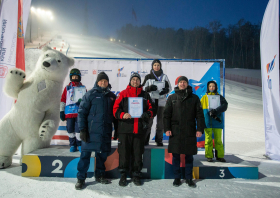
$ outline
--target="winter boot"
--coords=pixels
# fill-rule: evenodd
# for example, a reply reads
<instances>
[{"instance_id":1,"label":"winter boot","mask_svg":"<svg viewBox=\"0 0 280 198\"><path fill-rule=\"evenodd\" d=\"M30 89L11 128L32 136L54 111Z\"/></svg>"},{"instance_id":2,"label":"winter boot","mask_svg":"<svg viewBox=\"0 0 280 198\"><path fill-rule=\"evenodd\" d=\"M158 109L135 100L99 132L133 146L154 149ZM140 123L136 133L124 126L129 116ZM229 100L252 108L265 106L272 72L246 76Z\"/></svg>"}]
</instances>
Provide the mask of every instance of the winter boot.
<instances>
[{"instance_id":1,"label":"winter boot","mask_svg":"<svg viewBox=\"0 0 280 198\"><path fill-rule=\"evenodd\" d=\"M98 177L95 177L95 180L99 183L104 184L108 184L111 182L107 179L103 177L105 176L102 175Z\"/></svg>"},{"instance_id":2,"label":"winter boot","mask_svg":"<svg viewBox=\"0 0 280 198\"><path fill-rule=\"evenodd\" d=\"M174 188L175 187L179 187L181 185L181 181L180 178L175 178L174 182L173 183Z\"/></svg>"},{"instance_id":3,"label":"winter boot","mask_svg":"<svg viewBox=\"0 0 280 198\"><path fill-rule=\"evenodd\" d=\"M156 142L157 146L162 147L163 145L163 143L161 142Z\"/></svg>"},{"instance_id":4,"label":"winter boot","mask_svg":"<svg viewBox=\"0 0 280 198\"><path fill-rule=\"evenodd\" d=\"M209 162L213 162L213 159L211 158L207 158L208 163Z\"/></svg>"},{"instance_id":5,"label":"winter boot","mask_svg":"<svg viewBox=\"0 0 280 198\"><path fill-rule=\"evenodd\" d=\"M78 190L82 190L80 189L84 188L85 184L85 180L78 179L76 184L75 185L75 189Z\"/></svg>"},{"instance_id":6,"label":"winter boot","mask_svg":"<svg viewBox=\"0 0 280 198\"><path fill-rule=\"evenodd\" d=\"M141 184L142 186L141 181L139 176L134 176L132 180L135 185L137 186L141 186Z\"/></svg>"},{"instance_id":7,"label":"winter boot","mask_svg":"<svg viewBox=\"0 0 280 198\"><path fill-rule=\"evenodd\" d=\"M186 179L186 185L187 183L189 187L196 188L196 184L194 183L192 179Z\"/></svg>"},{"instance_id":8,"label":"winter boot","mask_svg":"<svg viewBox=\"0 0 280 198\"><path fill-rule=\"evenodd\" d=\"M70 148L70 152L76 152L77 151L77 147L75 146L71 146Z\"/></svg>"},{"instance_id":9,"label":"winter boot","mask_svg":"<svg viewBox=\"0 0 280 198\"><path fill-rule=\"evenodd\" d=\"M78 149L81 153L81 146L78 146Z\"/></svg>"},{"instance_id":10,"label":"winter boot","mask_svg":"<svg viewBox=\"0 0 280 198\"><path fill-rule=\"evenodd\" d=\"M216 158L216 160L221 162L225 162L227 161L223 158Z\"/></svg>"},{"instance_id":11,"label":"winter boot","mask_svg":"<svg viewBox=\"0 0 280 198\"><path fill-rule=\"evenodd\" d=\"M119 181L119 186L122 186L123 187L127 185L127 177L126 173L123 173L122 172L121 177Z\"/></svg>"}]
</instances>

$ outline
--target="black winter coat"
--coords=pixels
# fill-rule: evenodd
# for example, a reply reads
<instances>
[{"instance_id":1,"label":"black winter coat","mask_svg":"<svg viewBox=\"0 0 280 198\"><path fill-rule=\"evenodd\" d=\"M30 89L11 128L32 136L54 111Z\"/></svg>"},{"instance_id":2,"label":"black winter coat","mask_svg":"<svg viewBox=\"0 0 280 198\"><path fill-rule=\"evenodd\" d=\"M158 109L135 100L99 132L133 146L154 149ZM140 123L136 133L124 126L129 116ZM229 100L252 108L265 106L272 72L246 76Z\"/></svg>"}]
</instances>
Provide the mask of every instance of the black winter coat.
<instances>
[{"instance_id":1,"label":"black winter coat","mask_svg":"<svg viewBox=\"0 0 280 198\"><path fill-rule=\"evenodd\" d=\"M186 90L179 90L178 86L175 89L175 94L169 95L164 111L164 131L172 131L172 136L169 137L168 153L184 154L193 155L197 154L197 144L196 131L204 132L205 124L203 112L201 105L200 100L198 96L192 93L192 87L188 86Z\"/></svg>"},{"instance_id":2,"label":"black winter coat","mask_svg":"<svg viewBox=\"0 0 280 198\"><path fill-rule=\"evenodd\" d=\"M114 123L114 128L117 129L117 122L113 115L113 106L116 98L115 94L110 91L110 84L105 90L100 87L95 83L94 87L83 96L82 101L79 107L78 116L78 125L80 130L87 129L89 133L90 139L89 143L82 142L82 151L109 152L111 151L112 123Z\"/></svg>"}]
</instances>

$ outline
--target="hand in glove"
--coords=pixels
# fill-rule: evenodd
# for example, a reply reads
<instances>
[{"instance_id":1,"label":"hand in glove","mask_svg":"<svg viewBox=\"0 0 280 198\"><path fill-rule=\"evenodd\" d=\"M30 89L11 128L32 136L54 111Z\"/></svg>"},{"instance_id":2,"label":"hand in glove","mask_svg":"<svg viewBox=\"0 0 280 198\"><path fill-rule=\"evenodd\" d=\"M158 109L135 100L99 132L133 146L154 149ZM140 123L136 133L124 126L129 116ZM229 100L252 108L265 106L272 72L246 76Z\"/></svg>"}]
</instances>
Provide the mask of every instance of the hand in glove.
<instances>
[{"instance_id":1,"label":"hand in glove","mask_svg":"<svg viewBox=\"0 0 280 198\"><path fill-rule=\"evenodd\" d=\"M151 116L151 114L148 110L147 112L144 112L141 116L141 117L144 121L148 121Z\"/></svg>"},{"instance_id":2,"label":"hand in glove","mask_svg":"<svg viewBox=\"0 0 280 198\"><path fill-rule=\"evenodd\" d=\"M60 119L63 121L65 121L65 112L64 111L60 111Z\"/></svg>"},{"instance_id":3,"label":"hand in glove","mask_svg":"<svg viewBox=\"0 0 280 198\"><path fill-rule=\"evenodd\" d=\"M79 106L82 100L83 99L79 99L76 103L76 105L78 105Z\"/></svg>"},{"instance_id":4,"label":"hand in glove","mask_svg":"<svg viewBox=\"0 0 280 198\"><path fill-rule=\"evenodd\" d=\"M162 91L159 92L159 95L163 95L168 93L169 91L169 89L167 88L163 88Z\"/></svg>"},{"instance_id":5,"label":"hand in glove","mask_svg":"<svg viewBox=\"0 0 280 198\"><path fill-rule=\"evenodd\" d=\"M82 141L87 143L88 141L89 143L89 137L90 139L88 130L84 129L83 128L80 132L80 137Z\"/></svg>"},{"instance_id":6,"label":"hand in glove","mask_svg":"<svg viewBox=\"0 0 280 198\"><path fill-rule=\"evenodd\" d=\"M217 114L217 113L216 109L212 109L212 111L211 109L209 113L211 117L214 116L218 115Z\"/></svg>"},{"instance_id":7,"label":"hand in glove","mask_svg":"<svg viewBox=\"0 0 280 198\"><path fill-rule=\"evenodd\" d=\"M157 90L157 86L155 85L150 85L149 87L150 91L156 91Z\"/></svg>"}]
</instances>

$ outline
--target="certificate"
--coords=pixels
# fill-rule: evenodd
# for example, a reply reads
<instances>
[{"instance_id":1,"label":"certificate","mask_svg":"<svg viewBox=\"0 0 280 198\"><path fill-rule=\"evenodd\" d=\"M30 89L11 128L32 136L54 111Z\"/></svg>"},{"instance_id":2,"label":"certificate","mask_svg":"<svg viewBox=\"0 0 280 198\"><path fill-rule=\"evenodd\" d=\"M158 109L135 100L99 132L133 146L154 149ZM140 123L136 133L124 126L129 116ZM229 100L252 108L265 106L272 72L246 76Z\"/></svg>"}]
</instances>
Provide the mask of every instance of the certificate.
<instances>
[{"instance_id":1,"label":"certificate","mask_svg":"<svg viewBox=\"0 0 280 198\"><path fill-rule=\"evenodd\" d=\"M153 81L153 84L157 86L157 90L159 91L163 89L165 86L165 82L159 81Z\"/></svg>"},{"instance_id":2,"label":"certificate","mask_svg":"<svg viewBox=\"0 0 280 198\"><path fill-rule=\"evenodd\" d=\"M159 99L161 96L160 97L159 93L165 86L165 82L163 81L164 82L160 81L153 81L153 85L156 85L157 86L157 90L156 91L152 91L151 94L151 98L155 99Z\"/></svg>"},{"instance_id":3,"label":"certificate","mask_svg":"<svg viewBox=\"0 0 280 198\"><path fill-rule=\"evenodd\" d=\"M78 102L78 100L82 98L85 94L86 92L86 88L84 87L74 87L74 102Z\"/></svg>"},{"instance_id":4,"label":"certificate","mask_svg":"<svg viewBox=\"0 0 280 198\"><path fill-rule=\"evenodd\" d=\"M220 96L218 95L208 95L209 110L215 109L220 106Z\"/></svg>"},{"instance_id":5,"label":"certificate","mask_svg":"<svg viewBox=\"0 0 280 198\"><path fill-rule=\"evenodd\" d=\"M128 112L131 116L131 118L140 118L143 113L143 98L141 97L129 97L128 100Z\"/></svg>"}]
</instances>

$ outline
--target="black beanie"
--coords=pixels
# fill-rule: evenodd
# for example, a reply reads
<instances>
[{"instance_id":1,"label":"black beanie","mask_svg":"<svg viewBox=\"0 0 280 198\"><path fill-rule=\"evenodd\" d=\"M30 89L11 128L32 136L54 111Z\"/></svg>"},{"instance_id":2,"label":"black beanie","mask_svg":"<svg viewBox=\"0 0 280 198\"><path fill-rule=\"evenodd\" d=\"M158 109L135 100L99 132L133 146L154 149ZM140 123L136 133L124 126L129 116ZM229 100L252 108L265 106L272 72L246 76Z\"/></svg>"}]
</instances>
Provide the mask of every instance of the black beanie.
<instances>
[{"instance_id":1,"label":"black beanie","mask_svg":"<svg viewBox=\"0 0 280 198\"><path fill-rule=\"evenodd\" d=\"M188 83L189 83L188 80L188 78L184 76L180 76L182 77L179 77L178 81L178 85L180 81L184 80Z\"/></svg>"},{"instance_id":2,"label":"black beanie","mask_svg":"<svg viewBox=\"0 0 280 198\"><path fill-rule=\"evenodd\" d=\"M106 73L104 72L100 72L97 77L96 82L98 83L100 80L105 79L109 82L109 79Z\"/></svg>"},{"instance_id":3,"label":"black beanie","mask_svg":"<svg viewBox=\"0 0 280 198\"><path fill-rule=\"evenodd\" d=\"M160 60L156 59L154 59L152 63L152 70L153 68L154 63L159 63L160 65L160 70L162 67L162 65Z\"/></svg>"},{"instance_id":4,"label":"black beanie","mask_svg":"<svg viewBox=\"0 0 280 198\"><path fill-rule=\"evenodd\" d=\"M130 77L130 79L129 83L130 83L132 78L134 77L138 77L140 80L140 84L141 82L141 78L139 74L137 73L132 73Z\"/></svg>"}]
</instances>

